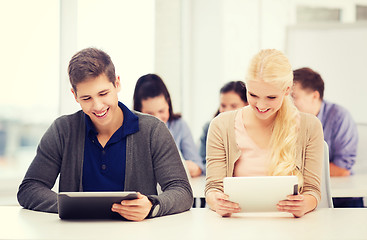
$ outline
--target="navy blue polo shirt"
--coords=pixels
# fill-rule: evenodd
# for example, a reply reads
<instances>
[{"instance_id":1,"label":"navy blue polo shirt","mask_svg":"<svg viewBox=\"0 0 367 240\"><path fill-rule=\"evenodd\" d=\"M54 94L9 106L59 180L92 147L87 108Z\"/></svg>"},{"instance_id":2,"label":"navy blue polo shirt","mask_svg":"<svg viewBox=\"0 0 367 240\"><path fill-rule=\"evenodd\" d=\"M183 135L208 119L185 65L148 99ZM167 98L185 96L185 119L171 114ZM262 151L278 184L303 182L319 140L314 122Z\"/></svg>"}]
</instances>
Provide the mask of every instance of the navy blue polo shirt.
<instances>
[{"instance_id":1,"label":"navy blue polo shirt","mask_svg":"<svg viewBox=\"0 0 367 240\"><path fill-rule=\"evenodd\" d=\"M122 126L115 132L104 147L102 147L97 138L98 133L95 128L89 116L85 114L86 130L83 169L83 175L82 179L83 191L123 191L124 189L126 162L126 137L131 134L138 132L139 128L138 117L129 110L125 105L118 101L118 106L122 109L124 118Z\"/></svg>"}]
</instances>

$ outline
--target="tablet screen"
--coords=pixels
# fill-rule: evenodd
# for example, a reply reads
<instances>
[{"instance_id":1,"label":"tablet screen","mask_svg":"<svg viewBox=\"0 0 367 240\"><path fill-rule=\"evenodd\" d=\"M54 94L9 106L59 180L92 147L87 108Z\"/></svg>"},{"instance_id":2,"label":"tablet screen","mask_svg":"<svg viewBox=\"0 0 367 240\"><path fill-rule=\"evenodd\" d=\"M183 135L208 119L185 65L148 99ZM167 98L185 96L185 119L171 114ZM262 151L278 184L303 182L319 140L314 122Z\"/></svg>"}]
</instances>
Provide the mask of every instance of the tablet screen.
<instances>
[{"instance_id":1,"label":"tablet screen","mask_svg":"<svg viewBox=\"0 0 367 240\"><path fill-rule=\"evenodd\" d=\"M269 212L278 211L276 206L278 202L285 199L289 195L297 194L298 188L298 178L295 176L264 176L260 177L227 177L223 179L224 193L229 196L229 200L239 204L242 212Z\"/></svg>"},{"instance_id":2,"label":"tablet screen","mask_svg":"<svg viewBox=\"0 0 367 240\"><path fill-rule=\"evenodd\" d=\"M129 200L137 198L137 192L60 192L58 195L58 211L60 219L124 219L118 213L112 212L111 208L114 203L119 203L123 200Z\"/></svg>"}]
</instances>

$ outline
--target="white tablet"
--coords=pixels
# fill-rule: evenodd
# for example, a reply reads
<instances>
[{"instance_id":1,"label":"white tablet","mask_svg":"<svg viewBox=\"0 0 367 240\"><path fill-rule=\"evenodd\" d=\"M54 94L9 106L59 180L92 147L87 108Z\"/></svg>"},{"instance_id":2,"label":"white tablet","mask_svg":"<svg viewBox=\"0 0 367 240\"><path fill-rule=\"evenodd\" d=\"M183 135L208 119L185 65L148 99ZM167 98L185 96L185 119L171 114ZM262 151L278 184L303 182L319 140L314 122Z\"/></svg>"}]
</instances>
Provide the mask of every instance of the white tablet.
<instances>
[{"instance_id":1,"label":"white tablet","mask_svg":"<svg viewBox=\"0 0 367 240\"><path fill-rule=\"evenodd\" d=\"M260 176L258 177L227 177L223 179L224 189L224 193L229 196L229 200L239 204L242 212L271 212L278 211L276 206L279 201L286 199L287 195L296 195L298 192L298 178L295 176Z\"/></svg>"},{"instance_id":2,"label":"white tablet","mask_svg":"<svg viewBox=\"0 0 367 240\"><path fill-rule=\"evenodd\" d=\"M136 192L59 192L58 195L58 211L60 219L123 219L118 213L112 212L111 208L112 208L113 203L119 203L123 200L128 200L135 199L138 197Z\"/></svg>"}]
</instances>

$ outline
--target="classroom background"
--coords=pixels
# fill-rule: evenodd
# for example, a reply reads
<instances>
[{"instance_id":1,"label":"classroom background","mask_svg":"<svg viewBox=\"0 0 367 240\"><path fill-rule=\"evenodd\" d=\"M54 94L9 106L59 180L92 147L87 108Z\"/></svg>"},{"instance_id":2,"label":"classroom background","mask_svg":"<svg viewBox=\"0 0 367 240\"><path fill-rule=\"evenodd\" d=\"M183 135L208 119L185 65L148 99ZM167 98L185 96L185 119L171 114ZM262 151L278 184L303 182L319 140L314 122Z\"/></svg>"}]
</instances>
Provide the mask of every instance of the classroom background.
<instances>
[{"instance_id":1,"label":"classroom background","mask_svg":"<svg viewBox=\"0 0 367 240\"><path fill-rule=\"evenodd\" d=\"M358 125L360 140L358 158L354 170L367 172L367 147L367 123L367 82L365 71L367 64L367 0L134 0L0 0L0 50L1 54L0 65L0 205L17 205L16 194L18 186L35 154L36 148L43 133L56 117L78 111L79 107L71 93L67 72L68 61L75 52L87 47L96 47L105 51L111 56L122 83L122 90L119 95L120 100L131 108L134 85L139 77L148 73L157 73L163 78L171 94L175 112L181 112L191 129L194 139L198 142L204 124L211 119L218 107L220 87L226 82L234 80L243 80L250 58L262 48L276 48L286 53L294 68L309 67L319 72L325 81L325 98L349 109Z\"/></svg>"}]
</instances>

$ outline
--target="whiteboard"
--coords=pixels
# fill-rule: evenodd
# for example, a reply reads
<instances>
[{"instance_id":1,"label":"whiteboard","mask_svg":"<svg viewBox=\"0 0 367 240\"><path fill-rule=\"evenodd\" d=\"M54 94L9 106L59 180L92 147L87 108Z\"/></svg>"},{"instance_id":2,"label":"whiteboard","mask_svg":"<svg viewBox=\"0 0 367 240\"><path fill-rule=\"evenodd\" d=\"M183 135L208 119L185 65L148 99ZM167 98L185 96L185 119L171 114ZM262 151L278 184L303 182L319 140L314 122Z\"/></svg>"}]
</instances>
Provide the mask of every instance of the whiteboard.
<instances>
[{"instance_id":1,"label":"whiteboard","mask_svg":"<svg viewBox=\"0 0 367 240\"><path fill-rule=\"evenodd\" d=\"M357 24L335 24L292 26L287 28L286 44L285 51L291 62L293 69L304 67L309 67L318 72L319 72L325 83L324 99L340 104L350 111L355 121L359 123L367 123L367 27L367 23L359 23Z\"/></svg>"}]
</instances>

